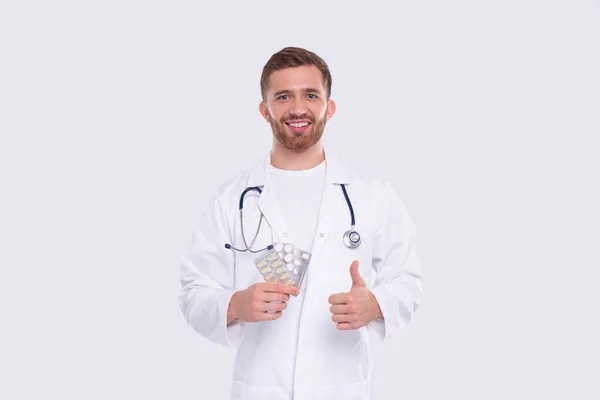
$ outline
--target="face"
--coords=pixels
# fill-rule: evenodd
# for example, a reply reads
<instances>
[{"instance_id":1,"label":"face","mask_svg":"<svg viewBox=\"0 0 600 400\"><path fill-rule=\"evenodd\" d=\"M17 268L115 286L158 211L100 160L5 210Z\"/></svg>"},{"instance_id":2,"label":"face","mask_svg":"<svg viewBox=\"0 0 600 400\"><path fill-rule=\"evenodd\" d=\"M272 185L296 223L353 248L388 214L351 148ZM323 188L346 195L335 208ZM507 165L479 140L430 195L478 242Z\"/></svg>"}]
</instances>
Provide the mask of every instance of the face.
<instances>
[{"instance_id":1,"label":"face","mask_svg":"<svg viewBox=\"0 0 600 400\"><path fill-rule=\"evenodd\" d=\"M279 144L289 150L296 152L302 152L313 146L321 139L326 123L335 111L335 103L331 100L327 100L323 76L316 66L310 65L283 69L275 71L270 75L264 101L260 104L259 108L262 115L271 125L274 137Z\"/></svg>"}]
</instances>

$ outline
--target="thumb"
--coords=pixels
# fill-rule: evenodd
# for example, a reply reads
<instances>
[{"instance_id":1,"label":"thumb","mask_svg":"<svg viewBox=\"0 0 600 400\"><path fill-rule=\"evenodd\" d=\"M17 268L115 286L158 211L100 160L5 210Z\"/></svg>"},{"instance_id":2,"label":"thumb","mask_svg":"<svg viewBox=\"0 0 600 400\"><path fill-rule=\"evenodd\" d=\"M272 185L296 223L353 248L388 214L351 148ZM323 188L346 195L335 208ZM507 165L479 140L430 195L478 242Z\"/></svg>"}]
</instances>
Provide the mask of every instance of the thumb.
<instances>
[{"instance_id":1,"label":"thumb","mask_svg":"<svg viewBox=\"0 0 600 400\"><path fill-rule=\"evenodd\" d=\"M350 274L352 279L353 287L356 286L366 286L365 282L361 276L358 270L359 262L355 260L351 265L350 268Z\"/></svg>"}]
</instances>

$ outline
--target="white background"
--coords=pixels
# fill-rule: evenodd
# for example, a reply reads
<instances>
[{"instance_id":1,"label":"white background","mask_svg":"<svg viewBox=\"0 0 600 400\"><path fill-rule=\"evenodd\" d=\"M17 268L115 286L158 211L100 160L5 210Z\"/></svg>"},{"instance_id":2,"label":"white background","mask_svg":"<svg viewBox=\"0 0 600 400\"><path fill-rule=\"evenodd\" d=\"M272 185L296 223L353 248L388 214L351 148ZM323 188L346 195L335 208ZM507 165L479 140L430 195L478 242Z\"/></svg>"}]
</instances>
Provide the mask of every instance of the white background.
<instances>
[{"instance_id":1,"label":"white background","mask_svg":"<svg viewBox=\"0 0 600 400\"><path fill-rule=\"evenodd\" d=\"M600 399L599 257L600 11L600 0L547 0L376 2L227 2L204 5L199 1L19 1L0 1L0 324L0 399L228 399L234 352L206 341L186 325L178 306L180 257L198 216L219 184L269 151L271 132L258 113L260 71L271 54L288 45L305 47L320 54L330 65L338 111L325 130L325 144L341 156L373 171L385 171L416 221L425 282L422 306L409 326L386 343L376 343L376 373L382 399Z\"/></svg>"}]
</instances>

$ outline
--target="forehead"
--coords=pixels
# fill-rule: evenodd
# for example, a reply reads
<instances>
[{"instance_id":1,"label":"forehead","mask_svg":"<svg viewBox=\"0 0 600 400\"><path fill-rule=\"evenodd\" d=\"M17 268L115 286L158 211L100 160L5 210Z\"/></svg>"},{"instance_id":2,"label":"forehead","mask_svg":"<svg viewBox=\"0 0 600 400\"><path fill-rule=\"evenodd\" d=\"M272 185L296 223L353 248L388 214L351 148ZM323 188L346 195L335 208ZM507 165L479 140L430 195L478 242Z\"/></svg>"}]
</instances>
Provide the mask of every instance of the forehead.
<instances>
[{"instance_id":1,"label":"forehead","mask_svg":"<svg viewBox=\"0 0 600 400\"><path fill-rule=\"evenodd\" d=\"M290 90L307 88L308 87L318 89L324 91L324 78L320 70L315 65L307 65L303 66L287 68L272 72L269 78L268 87L268 92L273 92L281 90Z\"/></svg>"}]
</instances>

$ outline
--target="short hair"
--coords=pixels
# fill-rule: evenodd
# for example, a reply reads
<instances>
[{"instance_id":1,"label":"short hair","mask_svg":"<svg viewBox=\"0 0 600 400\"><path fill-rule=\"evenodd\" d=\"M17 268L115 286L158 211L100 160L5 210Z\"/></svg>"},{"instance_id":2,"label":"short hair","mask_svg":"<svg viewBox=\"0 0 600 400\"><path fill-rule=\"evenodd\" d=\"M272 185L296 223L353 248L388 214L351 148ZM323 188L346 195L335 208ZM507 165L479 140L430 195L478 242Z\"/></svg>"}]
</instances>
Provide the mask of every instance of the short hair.
<instances>
[{"instance_id":1,"label":"short hair","mask_svg":"<svg viewBox=\"0 0 600 400\"><path fill-rule=\"evenodd\" d=\"M305 49L296 47L286 47L272 55L263 68L260 82L261 94L264 100L269 77L275 71L287 68L296 67L307 65L314 65L320 70L323 76L327 99L330 99L332 82L331 74L328 66L324 60L315 53Z\"/></svg>"}]
</instances>

